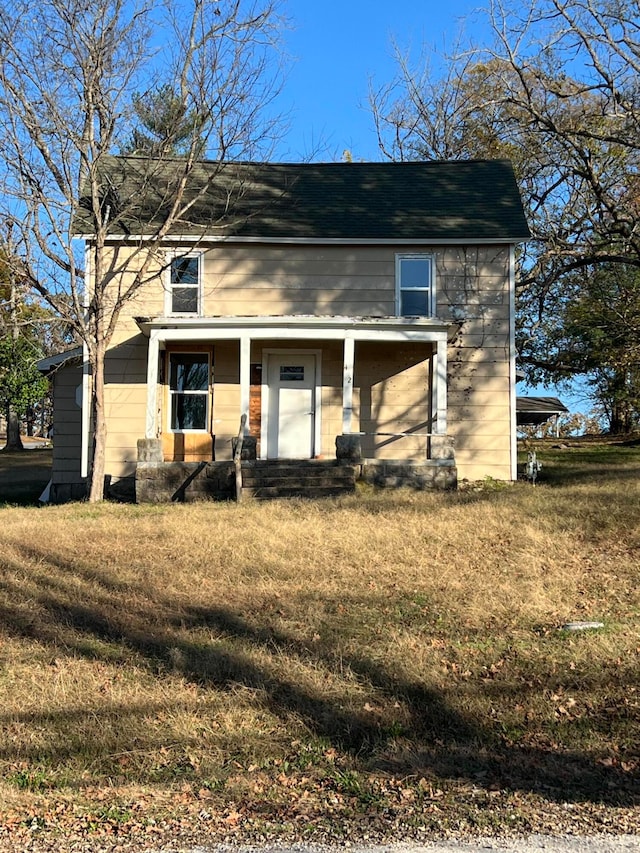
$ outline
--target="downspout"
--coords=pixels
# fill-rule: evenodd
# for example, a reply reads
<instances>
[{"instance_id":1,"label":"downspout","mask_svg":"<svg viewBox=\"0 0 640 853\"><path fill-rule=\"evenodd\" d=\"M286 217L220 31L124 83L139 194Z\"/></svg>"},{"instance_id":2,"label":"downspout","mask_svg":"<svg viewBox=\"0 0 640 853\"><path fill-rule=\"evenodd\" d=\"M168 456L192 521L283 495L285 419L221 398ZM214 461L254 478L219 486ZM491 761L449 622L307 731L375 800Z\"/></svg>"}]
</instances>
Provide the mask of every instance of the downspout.
<instances>
[{"instance_id":1,"label":"downspout","mask_svg":"<svg viewBox=\"0 0 640 853\"><path fill-rule=\"evenodd\" d=\"M81 477L87 479L89 466L89 444L91 400L90 387L90 371L89 356L87 344L83 340L82 383L81 422ZM83 306L86 312L89 306L89 285L91 274L91 255L89 247L85 245L85 281L83 293Z\"/></svg>"},{"instance_id":2,"label":"downspout","mask_svg":"<svg viewBox=\"0 0 640 853\"><path fill-rule=\"evenodd\" d=\"M515 245L511 243L509 259L509 342L510 362L509 379L510 401L510 443L511 465L511 481L517 481L517 441L516 418L516 356L515 333Z\"/></svg>"}]
</instances>

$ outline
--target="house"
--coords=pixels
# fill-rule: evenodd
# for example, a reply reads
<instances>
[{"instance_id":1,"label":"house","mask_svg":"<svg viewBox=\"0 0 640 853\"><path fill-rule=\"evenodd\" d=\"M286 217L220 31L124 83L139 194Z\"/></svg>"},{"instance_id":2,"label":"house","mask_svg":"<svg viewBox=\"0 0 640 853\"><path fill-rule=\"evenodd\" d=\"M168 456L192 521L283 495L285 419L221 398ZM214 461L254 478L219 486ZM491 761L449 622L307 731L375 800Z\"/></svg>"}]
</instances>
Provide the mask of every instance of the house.
<instances>
[{"instance_id":1,"label":"house","mask_svg":"<svg viewBox=\"0 0 640 853\"><path fill-rule=\"evenodd\" d=\"M324 464L354 463L358 474L374 482L450 486L459 478L512 480L517 477L514 323L514 250L529 234L511 164L505 161L294 164L228 164L224 169L206 160L196 169L189 220L174 227L155 256L155 271L126 306L106 357L107 473L112 489L131 490L137 478L138 499L184 498L223 491L242 414L247 415L245 455L260 460L322 460ZM90 427L81 360L72 358L55 370L55 446L52 491L54 501L80 496L86 472ZM117 198L134 196L148 161L114 156L107 171L110 202L114 204L112 252L131 258L131 275L140 261L139 242L159 224L172 164L158 166L153 193L140 192L136 208L117 216ZM79 217L75 229L91 245L91 220Z\"/></svg>"}]
</instances>

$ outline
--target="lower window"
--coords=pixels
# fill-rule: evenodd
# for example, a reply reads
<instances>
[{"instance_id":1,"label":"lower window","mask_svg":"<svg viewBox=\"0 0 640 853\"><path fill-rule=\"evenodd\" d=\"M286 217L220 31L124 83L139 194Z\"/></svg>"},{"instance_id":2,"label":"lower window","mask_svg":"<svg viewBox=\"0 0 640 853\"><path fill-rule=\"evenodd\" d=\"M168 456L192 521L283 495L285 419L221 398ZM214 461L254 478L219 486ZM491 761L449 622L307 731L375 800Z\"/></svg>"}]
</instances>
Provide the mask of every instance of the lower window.
<instances>
[{"instance_id":1,"label":"lower window","mask_svg":"<svg viewBox=\"0 0 640 853\"><path fill-rule=\"evenodd\" d=\"M209 421L208 413L209 405L209 377L210 371L208 354L171 353L169 357L170 399L170 425L172 431L207 430Z\"/></svg>"}]
</instances>

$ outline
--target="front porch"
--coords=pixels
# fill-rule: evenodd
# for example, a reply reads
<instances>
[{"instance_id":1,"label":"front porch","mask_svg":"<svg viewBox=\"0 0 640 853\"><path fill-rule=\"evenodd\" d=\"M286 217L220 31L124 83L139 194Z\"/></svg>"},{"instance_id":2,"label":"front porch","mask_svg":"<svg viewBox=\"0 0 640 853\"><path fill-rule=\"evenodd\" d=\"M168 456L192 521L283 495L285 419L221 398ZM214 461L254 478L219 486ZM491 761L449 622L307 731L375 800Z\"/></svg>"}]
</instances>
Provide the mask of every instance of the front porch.
<instances>
[{"instance_id":1,"label":"front porch","mask_svg":"<svg viewBox=\"0 0 640 853\"><path fill-rule=\"evenodd\" d=\"M241 463L242 496L259 499L302 497L309 498L333 497L355 492L356 468L322 460L246 460ZM136 503L188 502L202 500L237 500L236 470L233 462L169 463L145 463L139 463L136 472Z\"/></svg>"},{"instance_id":2,"label":"front porch","mask_svg":"<svg viewBox=\"0 0 640 853\"><path fill-rule=\"evenodd\" d=\"M346 459L324 460L270 460L244 459L241 463L241 471L243 495L258 499L269 499L299 497L308 498L333 497L353 493L359 480L381 488L407 487L421 490L429 488L448 489L457 487L457 475L452 448L448 440L441 445L439 453L443 458L416 463L387 460L362 460L358 463ZM161 442L143 439L138 444L139 459L135 479L136 503L190 502L200 500L236 500L236 470L233 462L167 462L163 460Z\"/></svg>"},{"instance_id":3,"label":"front porch","mask_svg":"<svg viewBox=\"0 0 640 853\"><path fill-rule=\"evenodd\" d=\"M244 418L245 468L259 470L260 463L323 462L333 469L340 465L355 465L357 477L378 485L455 486L455 461L451 439L447 435L447 325L429 318L290 317L161 318L137 322L148 339L146 435L139 452L136 490L141 500L150 500L151 483L170 500L185 499L200 492L209 497L233 497L225 482L238 423ZM189 370L199 379L189 383Z\"/></svg>"}]
</instances>

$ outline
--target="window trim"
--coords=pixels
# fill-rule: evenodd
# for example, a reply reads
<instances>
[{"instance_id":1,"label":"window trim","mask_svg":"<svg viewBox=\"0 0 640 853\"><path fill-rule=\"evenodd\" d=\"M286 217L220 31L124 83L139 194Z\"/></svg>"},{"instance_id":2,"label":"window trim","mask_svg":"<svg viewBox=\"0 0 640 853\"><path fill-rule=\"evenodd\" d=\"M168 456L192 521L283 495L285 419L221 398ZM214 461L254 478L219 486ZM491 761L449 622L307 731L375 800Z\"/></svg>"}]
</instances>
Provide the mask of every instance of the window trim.
<instances>
[{"instance_id":1,"label":"window trim","mask_svg":"<svg viewBox=\"0 0 640 853\"><path fill-rule=\"evenodd\" d=\"M165 274L165 316L203 316L203 290L202 286L203 274L203 261L204 253L196 251L184 252L174 251L167 254L167 260ZM173 310L173 295L174 287L180 286L172 281L172 265L175 260L190 259L195 257L198 261L198 278L197 282L193 287L197 292L197 311L193 312L189 311L177 311Z\"/></svg>"},{"instance_id":2,"label":"window trim","mask_svg":"<svg viewBox=\"0 0 640 853\"><path fill-rule=\"evenodd\" d=\"M167 393L167 431L172 434L210 434L211 414L212 410L211 401L212 377L212 353L190 350L174 350L167 352L167 377L166 381ZM201 356L207 359L208 371L207 389L194 391L178 391L171 388L171 358L182 356ZM193 396L205 396L206 409L205 414L205 427L196 429L186 429L174 428L172 421L173 399L177 394Z\"/></svg>"},{"instance_id":3,"label":"window trim","mask_svg":"<svg viewBox=\"0 0 640 853\"><path fill-rule=\"evenodd\" d=\"M417 252L410 252L406 253L397 253L395 257L395 298L396 316L400 317L405 316L415 316L413 315L403 315L401 310L402 302L402 291L417 292L428 292L427 306L428 312L426 315L416 315L421 316L434 317L436 304L435 297L435 270L434 255L431 253ZM401 274L402 261L411 259L427 261L429 265L429 288L402 287Z\"/></svg>"}]
</instances>

